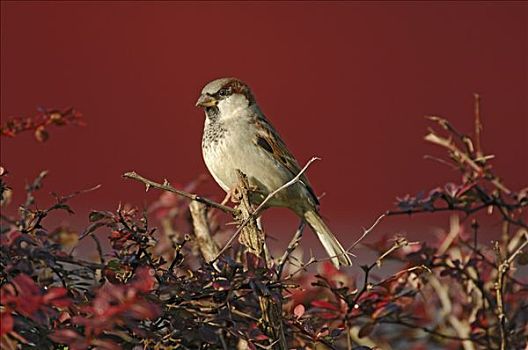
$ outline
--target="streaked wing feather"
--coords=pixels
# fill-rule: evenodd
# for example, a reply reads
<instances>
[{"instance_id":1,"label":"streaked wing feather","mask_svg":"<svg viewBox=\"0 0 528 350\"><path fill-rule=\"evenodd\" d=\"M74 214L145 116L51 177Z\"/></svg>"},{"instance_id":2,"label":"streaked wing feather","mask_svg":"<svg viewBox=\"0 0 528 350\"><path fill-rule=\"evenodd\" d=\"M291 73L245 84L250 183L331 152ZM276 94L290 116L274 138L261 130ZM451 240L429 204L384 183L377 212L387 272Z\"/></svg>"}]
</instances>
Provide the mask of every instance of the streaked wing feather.
<instances>
[{"instance_id":1,"label":"streaked wing feather","mask_svg":"<svg viewBox=\"0 0 528 350\"><path fill-rule=\"evenodd\" d=\"M257 134L254 142L260 147L269 152L272 157L286 168L292 175L292 177L296 176L302 169L294 157L289 151L284 142L269 123L267 120L261 117L256 117L255 121L257 128ZM306 176L303 174L300 178L318 206L319 202Z\"/></svg>"}]
</instances>

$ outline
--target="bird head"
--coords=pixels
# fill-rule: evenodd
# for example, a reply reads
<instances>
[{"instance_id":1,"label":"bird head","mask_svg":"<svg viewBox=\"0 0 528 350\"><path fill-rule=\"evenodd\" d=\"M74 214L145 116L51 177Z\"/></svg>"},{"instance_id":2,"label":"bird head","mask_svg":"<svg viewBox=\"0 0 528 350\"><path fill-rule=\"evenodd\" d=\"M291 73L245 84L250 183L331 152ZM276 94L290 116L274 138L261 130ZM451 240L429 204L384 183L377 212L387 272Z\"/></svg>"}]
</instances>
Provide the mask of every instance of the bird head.
<instances>
[{"instance_id":1,"label":"bird head","mask_svg":"<svg viewBox=\"0 0 528 350\"><path fill-rule=\"evenodd\" d=\"M232 117L236 117L239 112L248 108L255 103L254 97L248 85L236 78L221 78L210 82L204 87L198 100L195 105L204 109L208 117L219 116L223 119Z\"/></svg>"}]
</instances>

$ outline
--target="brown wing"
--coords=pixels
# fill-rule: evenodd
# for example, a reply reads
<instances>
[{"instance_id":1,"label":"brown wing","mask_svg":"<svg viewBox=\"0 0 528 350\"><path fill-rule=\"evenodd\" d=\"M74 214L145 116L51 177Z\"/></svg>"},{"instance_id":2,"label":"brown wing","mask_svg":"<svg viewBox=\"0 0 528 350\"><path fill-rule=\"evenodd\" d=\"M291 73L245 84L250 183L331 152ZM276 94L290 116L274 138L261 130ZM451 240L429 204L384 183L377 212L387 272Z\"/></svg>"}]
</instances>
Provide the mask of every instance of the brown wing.
<instances>
[{"instance_id":1,"label":"brown wing","mask_svg":"<svg viewBox=\"0 0 528 350\"><path fill-rule=\"evenodd\" d=\"M254 121L257 127L257 134L255 140L256 144L271 154L271 156L285 167L292 175L292 177L296 176L301 170L301 168L292 154L290 153L285 144L280 137L267 120L262 117L255 117ZM303 174L300 178L309 192L312 196L315 203L319 206L319 201L306 176Z\"/></svg>"}]
</instances>

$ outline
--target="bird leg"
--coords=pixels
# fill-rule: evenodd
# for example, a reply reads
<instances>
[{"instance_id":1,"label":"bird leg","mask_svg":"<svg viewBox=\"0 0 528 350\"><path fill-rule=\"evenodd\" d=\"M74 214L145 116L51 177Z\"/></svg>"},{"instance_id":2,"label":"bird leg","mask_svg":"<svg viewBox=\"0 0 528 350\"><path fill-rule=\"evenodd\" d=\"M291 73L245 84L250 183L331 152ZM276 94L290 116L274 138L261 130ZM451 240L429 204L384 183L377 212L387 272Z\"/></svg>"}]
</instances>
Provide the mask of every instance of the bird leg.
<instances>
[{"instance_id":1,"label":"bird leg","mask_svg":"<svg viewBox=\"0 0 528 350\"><path fill-rule=\"evenodd\" d=\"M226 194L225 198L223 199L221 203L222 205L226 205L230 200L234 203L239 203L239 201L236 197L235 194L236 188L232 189L230 189Z\"/></svg>"}]
</instances>

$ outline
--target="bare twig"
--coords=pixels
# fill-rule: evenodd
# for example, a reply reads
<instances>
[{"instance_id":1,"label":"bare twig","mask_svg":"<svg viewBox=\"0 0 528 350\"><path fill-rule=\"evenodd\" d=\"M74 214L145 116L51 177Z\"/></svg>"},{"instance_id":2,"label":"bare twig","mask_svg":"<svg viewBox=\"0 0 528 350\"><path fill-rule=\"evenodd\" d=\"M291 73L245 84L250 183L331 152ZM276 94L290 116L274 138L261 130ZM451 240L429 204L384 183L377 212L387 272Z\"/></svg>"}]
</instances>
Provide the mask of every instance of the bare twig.
<instances>
[{"instance_id":1,"label":"bare twig","mask_svg":"<svg viewBox=\"0 0 528 350\"><path fill-rule=\"evenodd\" d=\"M187 198L191 200L200 202L212 207L216 208L228 213L235 213L235 209L221 204L204 197L194 194L179 190L171 186L166 179L163 184L157 183L148 179L147 179L133 171L123 174L123 177L135 180L144 183L146 187L147 192L151 187L166 191L175 193L179 195Z\"/></svg>"},{"instance_id":2,"label":"bare twig","mask_svg":"<svg viewBox=\"0 0 528 350\"><path fill-rule=\"evenodd\" d=\"M364 231L361 237L354 242L347 250L347 252L351 250L365 238L379 223L386 215L387 217L387 213L384 213L377 218L373 225L371 225L371 227L365 230L364 228Z\"/></svg>"},{"instance_id":3,"label":"bare twig","mask_svg":"<svg viewBox=\"0 0 528 350\"><path fill-rule=\"evenodd\" d=\"M364 276L363 285L360 291L356 295L352 303L349 304L349 308L358 306L358 302L362 295L370 289L371 285L369 281L370 273L373 268L377 266L380 267L383 259L385 258L393 252L403 247L408 245L409 243L404 237L398 237L391 247L378 257L375 262L374 262L369 265L362 265L361 267L364 272Z\"/></svg>"},{"instance_id":4,"label":"bare twig","mask_svg":"<svg viewBox=\"0 0 528 350\"><path fill-rule=\"evenodd\" d=\"M281 276L286 263L289 259L289 257L296 248L297 248L302 237L302 234L306 224L302 219L292 239L288 245L284 253L278 262L277 273L277 277L280 279Z\"/></svg>"}]
</instances>

